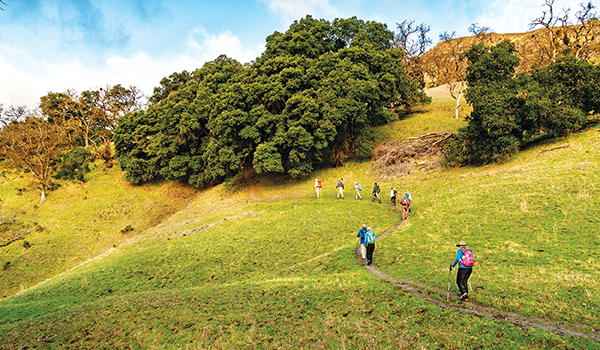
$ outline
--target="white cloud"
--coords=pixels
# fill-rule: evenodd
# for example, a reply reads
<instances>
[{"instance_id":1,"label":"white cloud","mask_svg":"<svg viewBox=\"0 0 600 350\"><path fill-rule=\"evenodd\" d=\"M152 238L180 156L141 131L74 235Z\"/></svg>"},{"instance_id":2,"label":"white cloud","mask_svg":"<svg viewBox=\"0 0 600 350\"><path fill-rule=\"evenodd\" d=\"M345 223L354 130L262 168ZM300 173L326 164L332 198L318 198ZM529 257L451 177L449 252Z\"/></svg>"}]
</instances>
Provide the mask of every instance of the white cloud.
<instances>
[{"instance_id":1,"label":"white cloud","mask_svg":"<svg viewBox=\"0 0 600 350\"><path fill-rule=\"evenodd\" d=\"M329 4L329 0L262 0L272 12L280 14L284 23L288 23L294 20L304 17L309 14L315 17L335 17L339 12L336 8Z\"/></svg>"},{"instance_id":2,"label":"white cloud","mask_svg":"<svg viewBox=\"0 0 600 350\"><path fill-rule=\"evenodd\" d=\"M201 55L203 62L215 60L220 55L226 55L243 63L249 62L256 59L264 50L264 45L262 44L253 49L244 48L239 38L228 31L216 35L208 33L204 28L197 28L189 34L187 42L188 48L187 55Z\"/></svg>"},{"instance_id":3,"label":"white cloud","mask_svg":"<svg viewBox=\"0 0 600 350\"><path fill-rule=\"evenodd\" d=\"M74 58L61 62L49 62L16 50L6 50L8 56L0 55L0 75L2 79L0 86L0 102L7 106L12 104L37 107L40 98L50 92L63 92L71 88L79 92L107 85L120 84L126 86L133 85L139 87L146 95L151 95L154 87L158 86L161 79L173 73L185 70L192 71L201 67L205 62L214 60L222 53L243 63L256 59L264 50L264 44L252 49L244 48L240 40L229 32L213 35L199 28L190 34L185 53L178 56L167 58L154 58L142 51L127 57L116 55L108 58L102 65L94 66Z\"/></svg>"}]
</instances>

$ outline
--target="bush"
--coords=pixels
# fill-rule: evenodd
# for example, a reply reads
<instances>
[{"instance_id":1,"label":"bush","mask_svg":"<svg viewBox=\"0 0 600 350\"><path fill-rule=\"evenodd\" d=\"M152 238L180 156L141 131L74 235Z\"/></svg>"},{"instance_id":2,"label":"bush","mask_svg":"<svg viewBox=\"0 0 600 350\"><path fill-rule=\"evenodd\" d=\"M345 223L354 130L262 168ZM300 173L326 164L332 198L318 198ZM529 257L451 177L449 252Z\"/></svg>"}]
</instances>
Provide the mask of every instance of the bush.
<instances>
[{"instance_id":1,"label":"bush","mask_svg":"<svg viewBox=\"0 0 600 350\"><path fill-rule=\"evenodd\" d=\"M56 167L53 173L53 177L57 179L75 180L85 182L85 175L90 171L89 164L94 158L93 153L82 147L77 147L60 157L60 159L56 161Z\"/></svg>"},{"instance_id":2,"label":"bush","mask_svg":"<svg viewBox=\"0 0 600 350\"><path fill-rule=\"evenodd\" d=\"M121 231L122 234L126 234L130 232L134 231L134 228L130 225L128 225L123 229Z\"/></svg>"},{"instance_id":3,"label":"bush","mask_svg":"<svg viewBox=\"0 0 600 350\"><path fill-rule=\"evenodd\" d=\"M23 243L23 247L27 249L31 247L31 245L28 241L24 241Z\"/></svg>"}]
</instances>

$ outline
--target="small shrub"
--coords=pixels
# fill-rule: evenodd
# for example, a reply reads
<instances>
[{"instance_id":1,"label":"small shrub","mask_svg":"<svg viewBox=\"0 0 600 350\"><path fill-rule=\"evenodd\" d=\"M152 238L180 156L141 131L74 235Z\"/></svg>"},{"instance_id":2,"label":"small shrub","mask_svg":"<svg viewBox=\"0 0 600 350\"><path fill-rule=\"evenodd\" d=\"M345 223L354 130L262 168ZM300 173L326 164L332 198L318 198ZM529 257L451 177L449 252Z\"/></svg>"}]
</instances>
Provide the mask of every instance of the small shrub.
<instances>
[{"instance_id":1,"label":"small shrub","mask_svg":"<svg viewBox=\"0 0 600 350\"><path fill-rule=\"evenodd\" d=\"M5 263L3 267L3 271L6 271L9 267L11 263L12 262L9 261L5 262Z\"/></svg>"},{"instance_id":2,"label":"small shrub","mask_svg":"<svg viewBox=\"0 0 600 350\"><path fill-rule=\"evenodd\" d=\"M24 241L23 243L23 247L26 249L30 248L31 246L31 245L28 241Z\"/></svg>"},{"instance_id":3,"label":"small shrub","mask_svg":"<svg viewBox=\"0 0 600 350\"><path fill-rule=\"evenodd\" d=\"M47 190L49 191L53 191L61 187L61 184L53 181L50 181L48 184Z\"/></svg>"},{"instance_id":4,"label":"small shrub","mask_svg":"<svg viewBox=\"0 0 600 350\"><path fill-rule=\"evenodd\" d=\"M40 232L44 231L44 229L39 223L35 222L33 224L33 229L38 232Z\"/></svg>"},{"instance_id":5,"label":"small shrub","mask_svg":"<svg viewBox=\"0 0 600 350\"><path fill-rule=\"evenodd\" d=\"M121 231L122 234L126 234L130 232L134 231L134 228L130 225L128 225L123 229Z\"/></svg>"},{"instance_id":6,"label":"small shrub","mask_svg":"<svg viewBox=\"0 0 600 350\"><path fill-rule=\"evenodd\" d=\"M24 191L25 191L25 188L16 188L17 192L18 197L19 196L22 196Z\"/></svg>"}]
</instances>

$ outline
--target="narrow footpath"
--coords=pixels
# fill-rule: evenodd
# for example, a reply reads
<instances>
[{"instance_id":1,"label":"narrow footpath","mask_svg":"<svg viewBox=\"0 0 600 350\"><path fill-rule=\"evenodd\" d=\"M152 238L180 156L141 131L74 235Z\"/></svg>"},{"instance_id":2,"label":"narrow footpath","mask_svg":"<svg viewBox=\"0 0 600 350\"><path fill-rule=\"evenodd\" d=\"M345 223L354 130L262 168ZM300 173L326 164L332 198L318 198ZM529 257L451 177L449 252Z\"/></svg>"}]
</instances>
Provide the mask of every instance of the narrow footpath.
<instances>
[{"instance_id":1,"label":"narrow footpath","mask_svg":"<svg viewBox=\"0 0 600 350\"><path fill-rule=\"evenodd\" d=\"M441 300L446 300L447 295L447 291L440 288L431 287L408 279L397 279L382 272L374 266L367 266L361 258L357 247L356 252L357 257L369 272L381 279L395 285L403 291L439 307L482 318L487 318L498 321L511 323L520 327L525 327L536 328L562 335L569 335L579 337L587 338L600 341L600 332L588 326L569 324L558 322L553 322L537 318L529 318L515 313L507 312L494 308L485 306L475 302L468 302L460 301L457 295L451 294L450 297L453 302L449 303L436 299L430 296L437 294L441 296ZM393 226L377 237L377 241L381 240L407 223L408 219Z\"/></svg>"}]
</instances>

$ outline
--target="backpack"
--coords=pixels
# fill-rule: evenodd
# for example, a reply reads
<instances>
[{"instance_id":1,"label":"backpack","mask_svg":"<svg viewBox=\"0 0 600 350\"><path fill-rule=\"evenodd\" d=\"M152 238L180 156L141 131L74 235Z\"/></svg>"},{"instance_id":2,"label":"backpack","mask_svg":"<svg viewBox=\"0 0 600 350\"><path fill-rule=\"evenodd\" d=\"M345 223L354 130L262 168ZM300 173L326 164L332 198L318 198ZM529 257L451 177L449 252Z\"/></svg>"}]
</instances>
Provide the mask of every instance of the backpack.
<instances>
[{"instance_id":1,"label":"backpack","mask_svg":"<svg viewBox=\"0 0 600 350\"><path fill-rule=\"evenodd\" d=\"M357 188L360 192L362 190L362 186L359 184L358 183Z\"/></svg>"},{"instance_id":2,"label":"backpack","mask_svg":"<svg viewBox=\"0 0 600 350\"><path fill-rule=\"evenodd\" d=\"M406 197L403 197L401 201L401 204L404 205L408 205L408 201Z\"/></svg>"},{"instance_id":3,"label":"backpack","mask_svg":"<svg viewBox=\"0 0 600 350\"><path fill-rule=\"evenodd\" d=\"M368 231L367 230L366 238L366 240L365 238L367 244L374 244L376 240L376 236L372 230Z\"/></svg>"},{"instance_id":4,"label":"backpack","mask_svg":"<svg viewBox=\"0 0 600 350\"><path fill-rule=\"evenodd\" d=\"M319 179L317 182L317 188L321 188L322 187L321 182Z\"/></svg>"},{"instance_id":5,"label":"backpack","mask_svg":"<svg viewBox=\"0 0 600 350\"><path fill-rule=\"evenodd\" d=\"M474 256L473 252L469 249L463 248L463 256L461 260L461 265L468 267L473 267L474 265Z\"/></svg>"},{"instance_id":6,"label":"backpack","mask_svg":"<svg viewBox=\"0 0 600 350\"><path fill-rule=\"evenodd\" d=\"M342 182L340 182L340 186L343 190L344 187L344 183Z\"/></svg>"}]
</instances>

